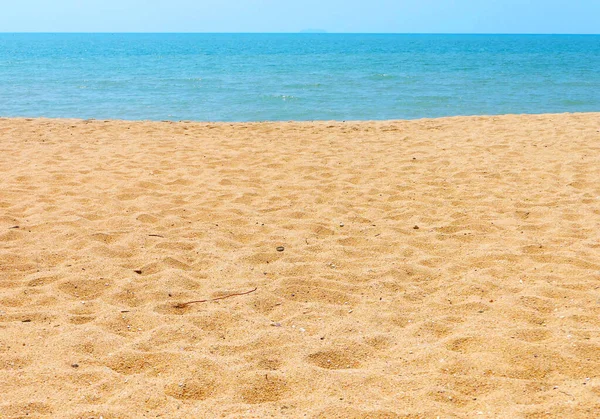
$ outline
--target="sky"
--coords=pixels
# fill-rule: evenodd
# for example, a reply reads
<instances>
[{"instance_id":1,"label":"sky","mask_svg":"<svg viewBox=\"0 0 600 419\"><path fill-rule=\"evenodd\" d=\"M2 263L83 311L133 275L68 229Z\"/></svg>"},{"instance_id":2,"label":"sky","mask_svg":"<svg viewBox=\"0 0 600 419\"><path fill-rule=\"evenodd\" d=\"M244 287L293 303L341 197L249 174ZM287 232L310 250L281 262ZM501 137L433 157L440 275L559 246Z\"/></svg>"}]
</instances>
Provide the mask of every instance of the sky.
<instances>
[{"instance_id":1,"label":"sky","mask_svg":"<svg viewBox=\"0 0 600 419\"><path fill-rule=\"evenodd\" d=\"M0 32L297 32L310 29L324 30L329 32L406 33L553 33L600 34L600 0L1 0Z\"/></svg>"}]
</instances>

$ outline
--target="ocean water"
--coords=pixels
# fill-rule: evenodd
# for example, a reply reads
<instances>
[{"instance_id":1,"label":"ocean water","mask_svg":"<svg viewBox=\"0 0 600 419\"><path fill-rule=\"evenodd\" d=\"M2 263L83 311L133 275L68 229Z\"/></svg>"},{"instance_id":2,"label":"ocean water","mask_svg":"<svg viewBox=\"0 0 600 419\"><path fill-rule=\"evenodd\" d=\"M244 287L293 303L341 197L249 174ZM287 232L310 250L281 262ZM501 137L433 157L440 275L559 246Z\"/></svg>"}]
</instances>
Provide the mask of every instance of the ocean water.
<instances>
[{"instance_id":1,"label":"ocean water","mask_svg":"<svg viewBox=\"0 0 600 419\"><path fill-rule=\"evenodd\" d=\"M96 118L100 119L238 121L274 120L343 120L408 119L457 115L600 111L600 36L472 35L219 34L0 34L0 116Z\"/></svg>"}]
</instances>

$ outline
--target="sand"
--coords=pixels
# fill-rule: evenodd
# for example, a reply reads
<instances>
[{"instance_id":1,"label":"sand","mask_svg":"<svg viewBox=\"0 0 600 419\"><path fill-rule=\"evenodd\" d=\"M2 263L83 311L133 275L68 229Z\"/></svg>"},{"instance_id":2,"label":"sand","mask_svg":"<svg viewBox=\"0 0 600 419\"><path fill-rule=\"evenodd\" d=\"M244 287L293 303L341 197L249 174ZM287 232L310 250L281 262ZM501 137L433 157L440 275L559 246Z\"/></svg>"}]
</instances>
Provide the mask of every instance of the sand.
<instances>
[{"instance_id":1,"label":"sand","mask_svg":"<svg viewBox=\"0 0 600 419\"><path fill-rule=\"evenodd\" d=\"M411 121L225 124L18 119L0 119L0 417L112 418L295 417L322 418L495 418L600 417L600 114L566 114L562 115L474 117ZM217 298L236 293L248 294L177 307L185 301Z\"/></svg>"}]
</instances>

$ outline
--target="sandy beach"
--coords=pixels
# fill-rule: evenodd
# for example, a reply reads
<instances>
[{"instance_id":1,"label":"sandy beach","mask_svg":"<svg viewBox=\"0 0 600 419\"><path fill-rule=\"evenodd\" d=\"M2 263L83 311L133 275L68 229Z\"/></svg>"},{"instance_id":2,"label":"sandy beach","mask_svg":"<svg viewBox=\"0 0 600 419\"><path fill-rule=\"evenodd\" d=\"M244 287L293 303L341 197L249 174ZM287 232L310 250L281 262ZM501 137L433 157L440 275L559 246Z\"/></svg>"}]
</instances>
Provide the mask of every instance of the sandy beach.
<instances>
[{"instance_id":1,"label":"sandy beach","mask_svg":"<svg viewBox=\"0 0 600 419\"><path fill-rule=\"evenodd\" d=\"M452 118L410 121L283 123L126 122L90 120L0 119L0 418L202 418L206 417L409 418L591 418L600 416L600 113Z\"/></svg>"}]
</instances>

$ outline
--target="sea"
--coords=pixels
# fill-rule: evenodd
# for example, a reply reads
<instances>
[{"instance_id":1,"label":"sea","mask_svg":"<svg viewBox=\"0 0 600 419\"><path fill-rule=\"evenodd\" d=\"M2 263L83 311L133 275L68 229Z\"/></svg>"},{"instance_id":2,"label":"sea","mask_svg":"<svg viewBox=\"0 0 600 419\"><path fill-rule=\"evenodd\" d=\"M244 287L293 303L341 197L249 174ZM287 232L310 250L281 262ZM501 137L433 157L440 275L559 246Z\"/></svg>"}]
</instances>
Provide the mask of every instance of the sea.
<instances>
[{"instance_id":1,"label":"sea","mask_svg":"<svg viewBox=\"0 0 600 419\"><path fill-rule=\"evenodd\" d=\"M464 115L522 114L600 111L600 35L429 35L373 34L0 34L0 117L34 117L145 120L243 121L320 120L366 120L409 119Z\"/></svg>"}]
</instances>

